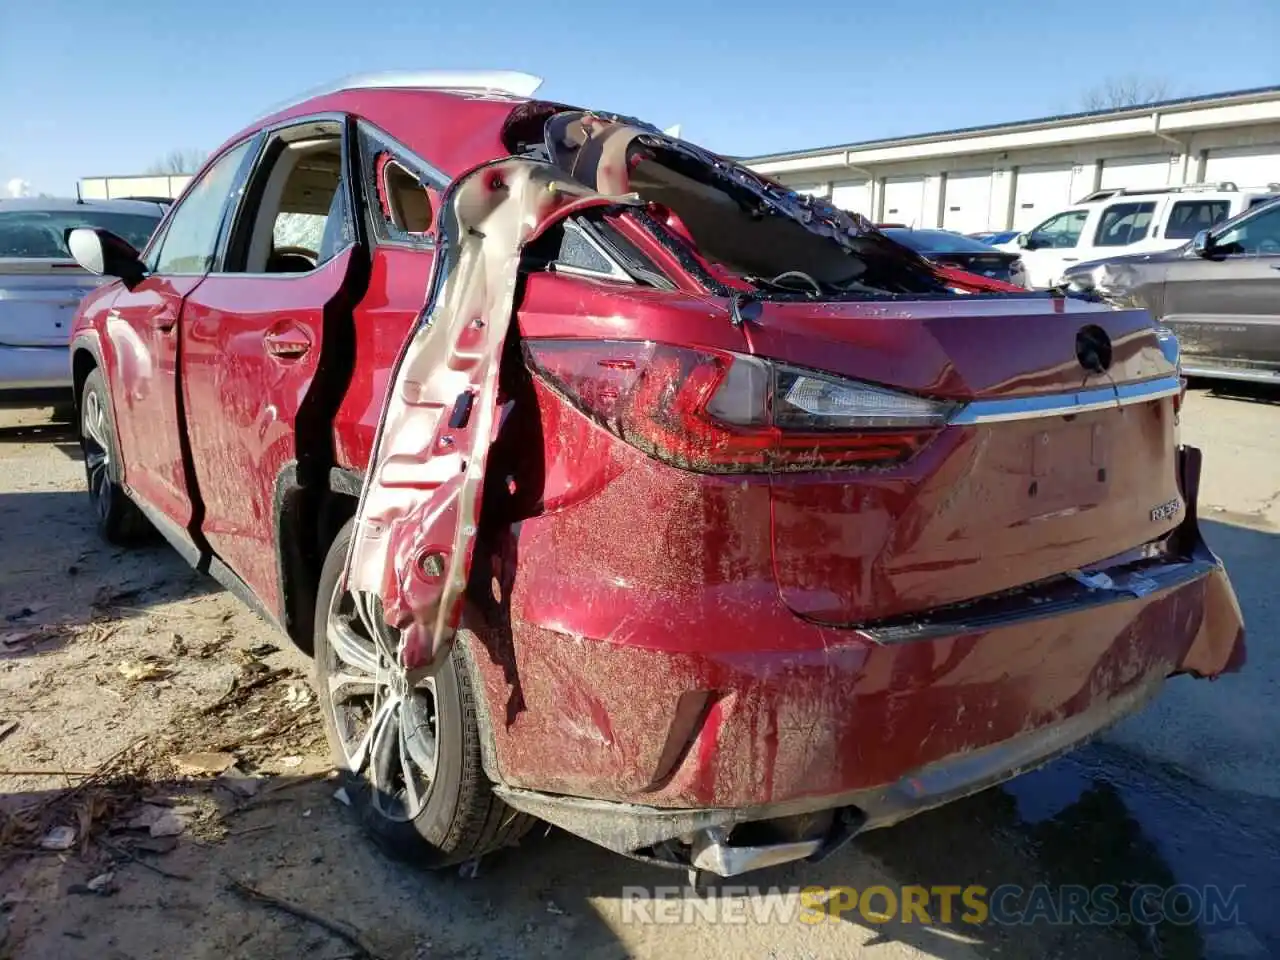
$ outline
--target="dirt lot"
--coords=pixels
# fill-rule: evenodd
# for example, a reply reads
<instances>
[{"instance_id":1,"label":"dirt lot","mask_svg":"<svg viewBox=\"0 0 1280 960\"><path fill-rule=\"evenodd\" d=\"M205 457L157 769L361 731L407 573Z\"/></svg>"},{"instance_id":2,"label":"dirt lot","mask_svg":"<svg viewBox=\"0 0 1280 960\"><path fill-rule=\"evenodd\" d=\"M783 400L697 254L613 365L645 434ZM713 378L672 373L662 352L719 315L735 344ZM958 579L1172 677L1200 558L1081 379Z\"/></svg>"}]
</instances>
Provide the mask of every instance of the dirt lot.
<instances>
[{"instance_id":1,"label":"dirt lot","mask_svg":"<svg viewBox=\"0 0 1280 960\"><path fill-rule=\"evenodd\" d=\"M537 831L519 847L464 870L433 875L396 863L369 845L327 776L328 755L303 656L212 581L190 570L164 545L124 552L102 545L92 531L78 455L68 429L49 425L46 411L0 413L0 755L0 958L115 958L430 957L845 957L1032 958L1202 955L1206 943L1195 928L873 924L852 916L819 925L697 922L657 926L627 922L623 887L682 883L684 876L637 864L555 831ZM866 838L825 863L770 871L747 881L759 885L984 884L1174 882L1165 863L1103 777L1048 821L1025 816L1025 799L998 789ZM308 920L250 893L250 888L316 914ZM71 829L69 850L39 849L58 838L57 826ZM230 755L195 762L194 752Z\"/></svg>"}]
</instances>

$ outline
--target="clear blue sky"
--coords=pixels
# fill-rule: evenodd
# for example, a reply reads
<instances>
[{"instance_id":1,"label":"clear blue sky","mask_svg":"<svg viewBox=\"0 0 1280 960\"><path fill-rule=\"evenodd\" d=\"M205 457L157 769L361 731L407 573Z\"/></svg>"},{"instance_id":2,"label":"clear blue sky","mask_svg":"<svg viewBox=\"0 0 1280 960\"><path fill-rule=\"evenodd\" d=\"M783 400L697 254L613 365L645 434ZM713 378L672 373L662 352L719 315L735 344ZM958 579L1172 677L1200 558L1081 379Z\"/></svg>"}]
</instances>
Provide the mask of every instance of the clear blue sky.
<instances>
[{"instance_id":1,"label":"clear blue sky","mask_svg":"<svg viewBox=\"0 0 1280 960\"><path fill-rule=\"evenodd\" d=\"M533 0L444 3L421 0L217 0L209 4L129 0L10 0L0 17L0 183L24 177L35 190L68 195L79 176L139 172L173 148L213 148L263 109L306 89L348 73L382 69L486 67L527 70L546 78L541 96L636 115L664 127L679 122L685 137L724 153L752 154L1048 115L1079 109L1081 92L1111 76L1133 75L1166 81L1176 96L1280 84L1280 0L1029 0L976 4L966 0L792 0L788 2L681 0L574 2L564 14Z\"/></svg>"}]
</instances>

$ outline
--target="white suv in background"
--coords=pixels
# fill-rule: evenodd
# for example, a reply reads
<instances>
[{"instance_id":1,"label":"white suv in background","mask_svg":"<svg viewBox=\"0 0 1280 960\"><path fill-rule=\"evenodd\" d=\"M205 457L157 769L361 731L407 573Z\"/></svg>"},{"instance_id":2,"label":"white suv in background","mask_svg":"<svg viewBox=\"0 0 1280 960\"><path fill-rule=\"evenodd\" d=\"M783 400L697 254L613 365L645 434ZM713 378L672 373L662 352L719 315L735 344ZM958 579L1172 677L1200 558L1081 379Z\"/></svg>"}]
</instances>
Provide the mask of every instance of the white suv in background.
<instances>
[{"instance_id":1,"label":"white suv in background","mask_svg":"<svg viewBox=\"0 0 1280 960\"><path fill-rule=\"evenodd\" d=\"M1230 183L1142 189L1106 189L1089 194L1073 207L1056 214L997 248L1021 254L1030 288L1047 288L1061 283L1066 269L1080 263L1120 254L1172 249L1187 243L1195 234L1252 207L1280 197L1280 184L1241 189Z\"/></svg>"}]
</instances>

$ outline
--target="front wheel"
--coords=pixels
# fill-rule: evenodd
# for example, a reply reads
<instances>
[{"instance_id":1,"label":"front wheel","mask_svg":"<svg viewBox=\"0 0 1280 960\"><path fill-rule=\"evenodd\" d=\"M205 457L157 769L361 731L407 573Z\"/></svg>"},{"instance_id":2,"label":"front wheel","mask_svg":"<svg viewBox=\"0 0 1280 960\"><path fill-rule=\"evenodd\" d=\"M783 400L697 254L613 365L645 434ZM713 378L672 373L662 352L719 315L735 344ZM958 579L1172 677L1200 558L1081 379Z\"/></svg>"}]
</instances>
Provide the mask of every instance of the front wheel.
<instances>
[{"instance_id":1,"label":"front wheel","mask_svg":"<svg viewBox=\"0 0 1280 960\"><path fill-rule=\"evenodd\" d=\"M98 368L89 373L80 396L79 432L89 498L93 508L99 533L107 542L117 545L127 545L145 539L151 531L150 523L128 496L121 482L123 474L120 452L106 381Z\"/></svg>"},{"instance_id":2,"label":"front wheel","mask_svg":"<svg viewBox=\"0 0 1280 960\"><path fill-rule=\"evenodd\" d=\"M357 609L356 597L341 588L343 570L353 532L353 521L347 522L329 549L319 581L314 639L315 680L332 754L344 776L346 793L373 838L391 855L439 868L472 859L515 841L532 825L533 819L512 809L494 794L481 766L481 745L475 698L461 652L457 649L433 677L411 686L395 655L391 631L378 621L376 612Z\"/></svg>"}]
</instances>

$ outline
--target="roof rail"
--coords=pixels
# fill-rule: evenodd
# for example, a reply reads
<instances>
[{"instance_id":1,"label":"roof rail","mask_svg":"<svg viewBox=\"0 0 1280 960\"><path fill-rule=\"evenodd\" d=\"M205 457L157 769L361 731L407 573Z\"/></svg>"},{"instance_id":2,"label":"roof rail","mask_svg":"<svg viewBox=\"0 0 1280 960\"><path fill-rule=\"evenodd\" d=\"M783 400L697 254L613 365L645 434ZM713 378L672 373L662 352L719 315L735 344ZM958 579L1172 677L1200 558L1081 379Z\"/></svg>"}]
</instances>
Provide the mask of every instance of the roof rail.
<instances>
[{"instance_id":1,"label":"roof rail","mask_svg":"<svg viewBox=\"0 0 1280 960\"><path fill-rule=\"evenodd\" d=\"M531 97L543 83L542 78L524 72L497 70L420 70L416 71L391 71L351 75L310 90L270 108L263 116L268 116L314 98L347 90L366 89L402 89L456 91L498 93L527 98Z\"/></svg>"},{"instance_id":2,"label":"roof rail","mask_svg":"<svg viewBox=\"0 0 1280 960\"><path fill-rule=\"evenodd\" d=\"M1124 196L1213 191L1234 192L1240 190L1234 182L1224 181L1216 183L1207 183L1189 184L1161 187L1137 188L1109 188L1093 191L1077 202L1083 203L1119 196Z\"/></svg>"},{"instance_id":3,"label":"roof rail","mask_svg":"<svg viewBox=\"0 0 1280 960\"><path fill-rule=\"evenodd\" d=\"M132 195L127 196L109 198L115 200L125 200L143 202L149 202L162 205L169 205L174 202L174 198L162 196Z\"/></svg>"}]
</instances>

